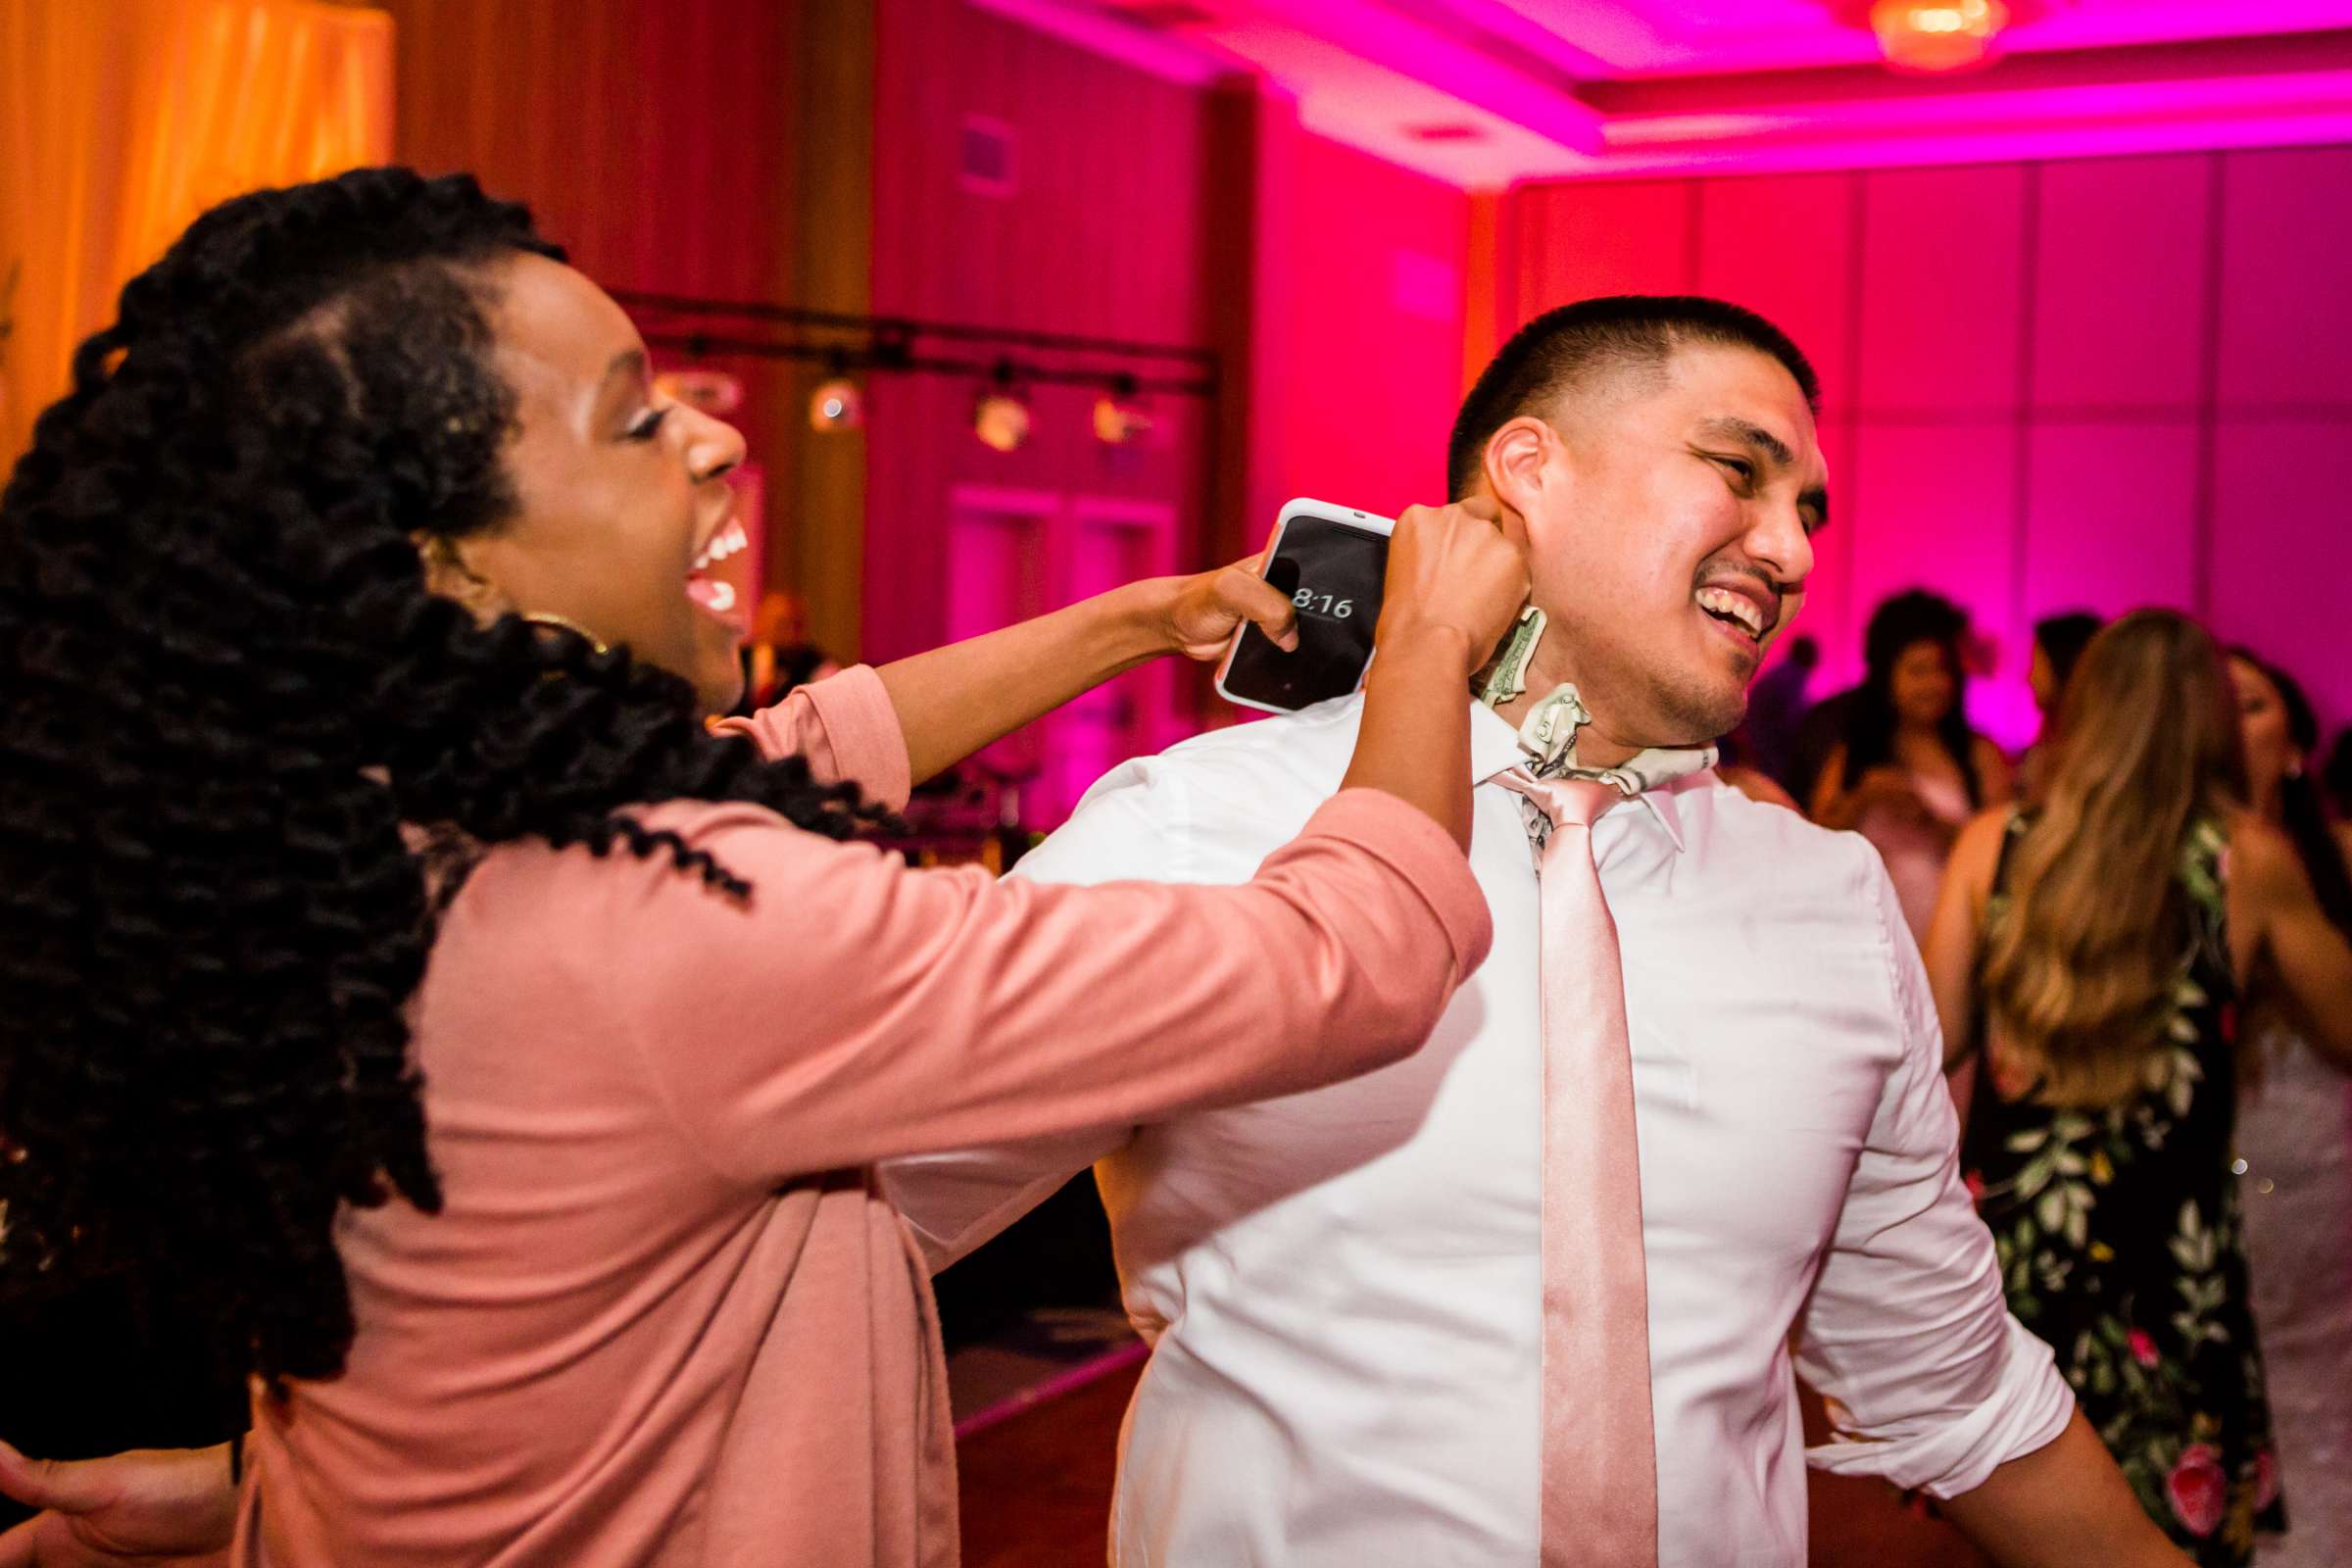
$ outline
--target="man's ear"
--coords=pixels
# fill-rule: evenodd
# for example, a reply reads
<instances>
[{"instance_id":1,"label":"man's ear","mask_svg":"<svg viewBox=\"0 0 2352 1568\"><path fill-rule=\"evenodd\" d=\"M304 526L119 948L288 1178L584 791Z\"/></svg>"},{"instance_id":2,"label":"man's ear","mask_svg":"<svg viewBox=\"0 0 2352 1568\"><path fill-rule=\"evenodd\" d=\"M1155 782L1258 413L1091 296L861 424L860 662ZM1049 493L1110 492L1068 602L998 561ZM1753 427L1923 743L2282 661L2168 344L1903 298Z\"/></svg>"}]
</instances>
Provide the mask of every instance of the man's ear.
<instances>
[{"instance_id":1,"label":"man's ear","mask_svg":"<svg viewBox=\"0 0 2352 1568\"><path fill-rule=\"evenodd\" d=\"M1564 483L1562 471L1548 462L1559 444L1559 436L1545 421L1531 416L1520 416L1500 426L1489 439L1485 447L1482 467L1486 486L1497 500L1524 517L1540 511L1546 487Z\"/></svg>"}]
</instances>

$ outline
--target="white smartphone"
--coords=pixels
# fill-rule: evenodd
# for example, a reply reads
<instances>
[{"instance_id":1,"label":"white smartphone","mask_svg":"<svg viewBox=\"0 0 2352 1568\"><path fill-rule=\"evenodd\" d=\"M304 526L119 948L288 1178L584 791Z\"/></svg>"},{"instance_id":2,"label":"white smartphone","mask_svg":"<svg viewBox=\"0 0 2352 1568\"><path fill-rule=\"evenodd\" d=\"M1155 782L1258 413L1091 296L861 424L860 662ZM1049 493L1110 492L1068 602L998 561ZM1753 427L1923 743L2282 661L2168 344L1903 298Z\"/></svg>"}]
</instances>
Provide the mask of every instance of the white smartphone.
<instances>
[{"instance_id":1,"label":"white smartphone","mask_svg":"<svg viewBox=\"0 0 2352 1568\"><path fill-rule=\"evenodd\" d=\"M1392 518L1300 497L1282 508L1268 549L1262 575L1291 599L1296 610L1298 647L1290 653L1278 648L1254 624L1245 624L1235 637L1217 673L1216 690L1231 703L1287 713L1359 690L1370 662L1383 592Z\"/></svg>"}]
</instances>

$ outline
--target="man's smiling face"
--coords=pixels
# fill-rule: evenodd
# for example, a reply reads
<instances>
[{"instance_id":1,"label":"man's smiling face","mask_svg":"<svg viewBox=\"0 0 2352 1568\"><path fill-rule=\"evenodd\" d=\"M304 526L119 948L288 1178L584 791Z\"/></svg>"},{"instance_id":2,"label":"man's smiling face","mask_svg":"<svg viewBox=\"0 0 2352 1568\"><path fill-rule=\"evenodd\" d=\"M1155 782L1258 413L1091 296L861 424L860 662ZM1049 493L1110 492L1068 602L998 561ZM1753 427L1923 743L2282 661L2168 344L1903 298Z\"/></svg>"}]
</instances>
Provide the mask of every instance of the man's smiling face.
<instances>
[{"instance_id":1,"label":"man's smiling face","mask_svg":"<svg viewBox=\"0 0 2352 1568\"><path fill-rule=\"evenodd\" d=\"M1827 520L1826 473L1811 410L1794 376L1772 356L1744 347L1686 342L1654 369L1637 367L1596 376L1592 385L1567 394L1545 422L1558 439L1543 443L1541 483L1510 486L1530 531L1535 601L1551 618L1549 664L1577 682L1600 735L1629 749L1708 742L1738 725L1766 642L1797 608L1814 558L1809 536Z\"/></svg>"}]
</instances>

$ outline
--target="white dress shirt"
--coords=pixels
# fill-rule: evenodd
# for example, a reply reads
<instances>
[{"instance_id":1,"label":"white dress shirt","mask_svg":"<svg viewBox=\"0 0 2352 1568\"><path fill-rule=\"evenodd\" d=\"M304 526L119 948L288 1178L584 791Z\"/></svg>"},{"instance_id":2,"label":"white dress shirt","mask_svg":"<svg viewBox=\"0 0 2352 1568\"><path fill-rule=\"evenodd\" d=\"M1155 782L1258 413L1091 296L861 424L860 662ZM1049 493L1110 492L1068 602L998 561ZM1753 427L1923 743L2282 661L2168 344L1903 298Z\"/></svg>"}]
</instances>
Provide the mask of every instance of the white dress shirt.
<instances>
[{"instance_id":1,"label":"white dress shirt","mask_svg":"<svg viewBox=\"0 0 2352 1568\"><path fill-rule=\"evenodd\" d=\"M1486 780L1525 760L1511 724L1473 707L1474 868L1496 917L1494 953L1414 1058L1314 1093L1069 1140L897 1162L883 1179L937 1267L971 1250L1090 1162L1096 1162L1130 1314L1153 1348L1123 1431L1110 1555L1121 1568L1490 1568L1536 1563L1539 1514L1541 1039L1537 878L1517 797ZM1956 1129L1926 977L1880 859L1864 841L1748 799L1702 771L1648 791L1598 821L1593 848L1622 947L1639 1125L1663 1566L1798 1568L1807 1559L1804 1462L1952 1495L2058 1436L2074 1405L2047 1348L2006 1313L1990 1240L1956 1174ZM1241 882L1337 788L1354 747L1360 698L1205 735L1110 772L1018 872L1045 880ZM1791 1374L1794 1362L1829 1398L1843 1441L1804 1451Z\"/></svg>"}]
</instances>

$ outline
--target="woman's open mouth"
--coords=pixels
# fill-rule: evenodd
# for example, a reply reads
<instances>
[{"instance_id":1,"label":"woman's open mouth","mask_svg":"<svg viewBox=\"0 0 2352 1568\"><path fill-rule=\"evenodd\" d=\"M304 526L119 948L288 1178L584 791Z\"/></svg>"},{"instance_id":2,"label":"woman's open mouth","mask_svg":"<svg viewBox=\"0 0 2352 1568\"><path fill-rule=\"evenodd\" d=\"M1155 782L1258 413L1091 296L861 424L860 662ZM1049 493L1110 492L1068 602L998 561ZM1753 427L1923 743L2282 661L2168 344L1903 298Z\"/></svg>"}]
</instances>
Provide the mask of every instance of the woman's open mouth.
<instances>
[{"instance_id":1,"label":"woman's open mouth","mask_svg":"<svg viewBox=\"0 0 2352 1568\"><path fill-rule=\"evenodd\" d=\"M748 629L748 613L743 593L729 575L720 573L716 567L749 548L749 538L739 519L731 516L709 540L689 566L685 582L686 597L700 610L728 626L740 638Z\"/></svg>"}]
</instances>

